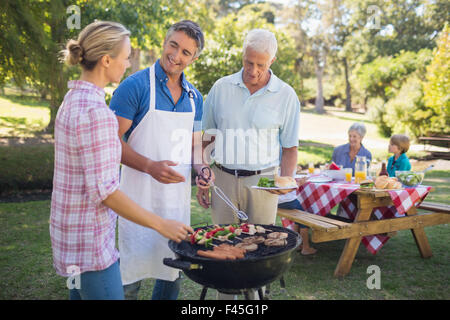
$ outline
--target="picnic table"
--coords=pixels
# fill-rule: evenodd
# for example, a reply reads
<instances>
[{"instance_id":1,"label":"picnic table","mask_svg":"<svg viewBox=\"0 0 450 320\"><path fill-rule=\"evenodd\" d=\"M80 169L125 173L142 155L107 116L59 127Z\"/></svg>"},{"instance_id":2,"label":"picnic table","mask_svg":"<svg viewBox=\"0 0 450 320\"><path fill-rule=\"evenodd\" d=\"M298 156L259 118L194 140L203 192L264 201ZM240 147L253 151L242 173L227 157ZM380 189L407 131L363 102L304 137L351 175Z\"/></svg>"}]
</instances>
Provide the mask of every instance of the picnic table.
<instances>
[{"instance_id":1,"label":"picnic table","mask_svg":"<svg viewBox=\"0 0 450 320\"><path fill-rule=\"evenodd\" d=\"M432 157L435 158L442 159L446 159L450 160L450 136L448 135L436 135L438 136L420 137L419 136L419 141L423 143L424 144L424 148L426 151L425 145L427 144L436 146L441 147L447 149L436 151L429 151Z\"/></svg>"},{"instance_id":2,"label":"picnic table","mask_svg":"<svg viewBox=\"0 0 450 320\"><path fill-rule=\"evenodd\" d=\"M333 182L327 183L316 183L308 182L297 189L297 197L305 211L295 210L278 209L278 215L282 218L282 222L285 227L291 227L294 221L309 226L312 231L311 241L316 243L336 240L347 239L334 273L338 277L344 276L349 273L361 241L372 254L376 254L390 238L390 234L400 230L410 229L423 259L433 256L423 227L439 224L450 223L450 206L429 204L422 202L428 193L434 190L434 187L424 186L394 190L376 189L360 189L359 184ZM418 215L417 208L424 204L424 208L433 212ZM339 203L338 217L330 217L329 213Z\"/></svg>"}]
</instances>

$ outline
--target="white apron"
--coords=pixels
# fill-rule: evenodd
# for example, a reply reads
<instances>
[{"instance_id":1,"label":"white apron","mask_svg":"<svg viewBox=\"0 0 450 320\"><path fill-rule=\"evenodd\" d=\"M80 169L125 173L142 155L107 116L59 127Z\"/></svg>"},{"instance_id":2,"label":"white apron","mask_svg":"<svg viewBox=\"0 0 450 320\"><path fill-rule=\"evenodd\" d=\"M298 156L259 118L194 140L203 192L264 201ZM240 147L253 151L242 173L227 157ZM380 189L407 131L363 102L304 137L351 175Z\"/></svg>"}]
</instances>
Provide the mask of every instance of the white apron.
<instances>
[{"instance_id":1,"label":"white apron","mask_svg":"<svg viewBox=\"0 0 450 320\"><path fill-rule=\"evenodd\" d=\"M136 152L155 161L168 160L178 162L178 166L170 167L183 175L186 179L185 183L167 184L162 184L149 175L123 165L121 173L120 189L128 196L144 208L164 218L176 220L190 225L191 173L192 132L195 113L195 105L192 90L189 94L192 112L173 112L158 110L155 107L156 92L155 87L155 64L150 69L150 107L147 113L130 135L128 143ZM179 277L179 270L163 265L163 259L168 257L176 258L168 246L168 240L152 229L146 228L136 224L119 216L119 243L121 276L124 285L136 282L145 278L152 278L173 281Z\"/></svg>"}]
</instances>

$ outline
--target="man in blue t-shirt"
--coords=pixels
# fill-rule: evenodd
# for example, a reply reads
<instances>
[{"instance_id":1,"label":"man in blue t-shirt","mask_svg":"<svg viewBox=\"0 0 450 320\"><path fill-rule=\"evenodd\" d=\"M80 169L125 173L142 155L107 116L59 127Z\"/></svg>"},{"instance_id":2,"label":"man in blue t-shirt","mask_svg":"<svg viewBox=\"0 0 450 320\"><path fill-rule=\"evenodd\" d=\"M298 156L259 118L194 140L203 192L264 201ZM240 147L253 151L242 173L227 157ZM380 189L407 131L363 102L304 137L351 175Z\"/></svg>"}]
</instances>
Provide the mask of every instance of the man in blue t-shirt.
<instances>
[{"instance_id":1,"label":"man in blue t-shirt","mask_svg":"<svg viewBox=\"0 0 450 320\"><path fill-rule=\"evenodd\" d=\"M116 114L119 124L119 136L124 138L122 142L122 164L120 189L140 205L162 217L190 224L190 203L191 187L190 182L191 164L198 173L204 167L201 155L201 123L203 107L203 98L199 91L187 81L183 71L189 65L197 60L204 45L204 36L199 26L192 21L184 20L171 26L166 35L161 56L152 67L140 71L126 78L115 91L109 106ZM162 262L163 258L174 256L167 245L167 239L163 238L150 229L144 230L138 225L119 218L119 244L121 273L126 298L136 299L142 278L157 278L151 299L177 299L180 286L179 270L165 266ZM157 231L159 226L155 225Z\"/></svg>"}]
</instances>

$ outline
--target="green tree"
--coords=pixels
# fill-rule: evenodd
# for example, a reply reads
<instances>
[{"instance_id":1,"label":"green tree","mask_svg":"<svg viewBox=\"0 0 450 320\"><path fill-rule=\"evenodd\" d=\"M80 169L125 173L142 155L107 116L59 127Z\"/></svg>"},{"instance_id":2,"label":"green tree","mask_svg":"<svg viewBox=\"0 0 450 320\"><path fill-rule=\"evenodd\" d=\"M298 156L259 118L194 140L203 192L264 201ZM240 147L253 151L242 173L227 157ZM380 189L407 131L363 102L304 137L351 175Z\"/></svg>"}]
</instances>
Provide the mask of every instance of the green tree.
<instances>
[{"instance_id":1,"label":"green tree","mask_svg":"<svg viewBox=\"0 0 450 320\"><path fill-rule=\"evenodd\" d=\"M0 41L0 56L1 66L0 70L2 79L12 79L18 86L30 85L50 94L51 118L48 131L52 132L57 109L61 102L66 90L67 72L62 64L58 63L58 53L66 36L66 8L70 5L69 1L58 0L44 1L7 0L2 3L2 19L0 23L2 30Z\"/></svg>"},{"instance_id":2,"label":"green tree","mask_svg":"<svg viewBox=\"0 0 450 320\"><path fill-rule=\"evenodd\" d=\"M58 109L67 90L66 84L69 77L75 75L77 71L69 69L58 61L58 56L68 39L77 37L81 29L96 19L116 21L125 25L132 32L131 41L134 49L144 49L161 45L166 29L183 13L184 6L180 6L178 0L154 0L150 1L110 0L89 1L85 0L70 1L66 0L5 0L0 3L0 25L2 29L0 36L0 86L10 79L20 86L28 85L48 93L50 97L50 103L51 119L47 131L53 132L55 118ZM70 5L77 5L80 9L80 28L68 28L67 21L72 13L66 11Z\"/></svg>"},{"instance_id":3,"label":"green tree","mask_svg":"<svg viewBox=\"0 0 450 320\"><path fill-rule=\"evenodd\" d=\"M426 80L424 83L424 98L425 108L420 108L414 112L414 117L421 120L424 120L423 131L421 134L446 134L450 133L450 76L450 28L447 24L441 33L437 42L437 46L433 52L433 60L427 69Z\"/></svg>"},{"instance_id":4,"label":"green tree","mask_svg":"<svg viewBox=\"0 0 450 320\"><path fill-rule=\"evenodd\" d=\"M423 49L418 52L401 52L394 57L380 57L369 63L362 66L358 71L358 79L362 91L365 92L367 99L374 101L378 97L378 102L373 104L371 112L372 118L377 125L381 133L386 136L390 136L393 132L406 131L414 133L410 126L411 115L414 111L416 106L422 105L423 90L421 81L425 80L426 66L431 62L432 56L431 50L427 49ZM408 127L408 130L402 130Z\"/></svg>"},{"instance_id":5,"label":"green tree","mask_svg":"<svg viewBox=\"0 0 450 320\"><path fill-rule=\"evenodd\" d=\"M268 4L255 4L245 6L236 13L231 13L224 17L216 19L213 30L206 32L206 43L204 51L198 60L189 67L187 73L193 83L203 94L207 94L215 81L222 77L239 71L242 67L242 47L244 38L248 31L255 28L264 28L274 32L277 38L278 46L277 59L272 66L274 73L295 88L298 88L298 76L295 70L295 59L297 55L294 46L293 41L283 33L277 30L274 25L265 19L269 16L266 12L272 12L273 8Z\"/></svg>"}]
</instances>

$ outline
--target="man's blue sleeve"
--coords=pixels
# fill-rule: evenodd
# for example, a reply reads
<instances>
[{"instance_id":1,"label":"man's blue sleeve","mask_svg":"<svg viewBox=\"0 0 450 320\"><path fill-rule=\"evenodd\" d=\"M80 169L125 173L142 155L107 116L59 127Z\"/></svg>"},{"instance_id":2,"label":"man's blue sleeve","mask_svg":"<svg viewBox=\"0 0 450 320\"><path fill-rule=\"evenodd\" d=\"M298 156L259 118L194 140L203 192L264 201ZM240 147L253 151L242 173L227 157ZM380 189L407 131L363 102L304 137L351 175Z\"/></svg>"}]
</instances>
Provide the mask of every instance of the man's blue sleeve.
<instances>
[{"instance_id":1,"label":"man's blue sleeve","mask_svg":"<svg viewBox=\"0 0 450 320\"><path fill-rule=\"evenodd\" d=\"M109 105L110 109L118 116L131 120L133 120L138 111L140 103L140 96L138 88L139 84L134 77L130 76L124 80L114 92Z\"/></svg>"}]
</instances>

